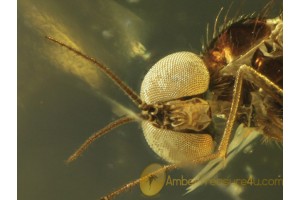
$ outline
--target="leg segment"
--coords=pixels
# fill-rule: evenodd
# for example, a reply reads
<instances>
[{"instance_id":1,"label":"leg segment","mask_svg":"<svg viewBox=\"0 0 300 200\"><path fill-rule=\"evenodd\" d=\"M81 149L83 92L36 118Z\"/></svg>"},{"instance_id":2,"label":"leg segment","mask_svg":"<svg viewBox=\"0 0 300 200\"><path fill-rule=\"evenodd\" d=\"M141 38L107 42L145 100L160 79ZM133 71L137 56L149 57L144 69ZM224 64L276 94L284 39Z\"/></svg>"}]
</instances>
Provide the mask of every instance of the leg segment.
<instances>
[{"instance_id":1,"label":"leg segment","mask_svg":"<svg viewBox=\"0 0 300 200\"><path fill-rule=\"evenodd\" d=\"M237 110L239 106L240 99L242 88L243 81L244 79L250 81L262 89L268 94L278 101L280 103L282 103L283 94L283 90L271 81L269 79L252 68L246 65L242 65L239 69L236 76L233 93L233 97L230 111L229 115L224 132L223 137L220 144L217 152L221 157L225 157L227 152L229 141L231 134L233 125L235 121Z\"/></svg>"}]
</instances>

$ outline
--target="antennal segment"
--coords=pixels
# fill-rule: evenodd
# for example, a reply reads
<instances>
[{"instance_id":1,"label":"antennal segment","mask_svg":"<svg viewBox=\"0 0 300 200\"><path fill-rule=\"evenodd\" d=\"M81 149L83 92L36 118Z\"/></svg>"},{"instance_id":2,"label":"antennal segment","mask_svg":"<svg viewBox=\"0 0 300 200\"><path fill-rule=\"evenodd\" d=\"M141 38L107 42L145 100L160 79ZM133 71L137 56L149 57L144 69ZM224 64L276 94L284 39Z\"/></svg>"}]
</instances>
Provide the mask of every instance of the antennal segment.
<instances>
[{"instance_id":1,"label":"antennal segment","mask_svg":"<svg viewBox=\"0 0 300 200\"><path fill-rule=\"evenodd\" d=\"M86 55L78 50L77 50L72 47L68 46L68 45L53 38L49 36L45 36L46 38L47 39L64 47L78 55L83 58L91 62L100 68L110 79L114 81L116 85L124 91L137 106L142 104L142 102L139 96L128 86L115 74L106 66L105 65L100 63L95 59Z\"/></svg>"},{"instance_id":2,"label":"antennal segment","mask_svg":"<svg viewBox=\"0 0 300 200\"><path fill-rule=\"evenodd\" d=\"M68 158L66 162L69 163L77 159L89 146L92 143L97 139L105 134L109 132L113 129L117 127L130 122L134 121L136 120L132 118L125 116L127 117L123 117L113 122L112 122L105 127L99 130L94 134L89 137L72 155Z\"/></svg>"}]
</instances>

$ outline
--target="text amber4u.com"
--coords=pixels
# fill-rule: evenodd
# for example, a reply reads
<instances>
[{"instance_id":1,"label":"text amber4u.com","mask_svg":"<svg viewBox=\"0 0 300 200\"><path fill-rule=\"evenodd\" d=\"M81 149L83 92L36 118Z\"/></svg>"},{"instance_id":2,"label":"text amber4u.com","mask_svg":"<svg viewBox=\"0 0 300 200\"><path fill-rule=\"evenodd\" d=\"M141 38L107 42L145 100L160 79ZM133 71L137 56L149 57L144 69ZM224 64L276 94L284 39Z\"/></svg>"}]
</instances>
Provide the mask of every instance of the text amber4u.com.
<instances>
[{"instance_id":1,"label":"text amber4u.com","mask_svg":"<svg viewBox=\"0 0 300 200\"><path fill-rule=\"evenodd\" d=\"M228 178L215 178L211 179L205 183L203 184L208 185L229 185L233 183L236 184L243 186L282 186L283 184L283 178L256 178L250 177L248 178L238 178L234 179ZM187 179L182 176L179 178L172 178L169 174L166 181L166 186L185 186L192 185L195 181L193 183L192 179Z\"/></svg>"}]
</instances>

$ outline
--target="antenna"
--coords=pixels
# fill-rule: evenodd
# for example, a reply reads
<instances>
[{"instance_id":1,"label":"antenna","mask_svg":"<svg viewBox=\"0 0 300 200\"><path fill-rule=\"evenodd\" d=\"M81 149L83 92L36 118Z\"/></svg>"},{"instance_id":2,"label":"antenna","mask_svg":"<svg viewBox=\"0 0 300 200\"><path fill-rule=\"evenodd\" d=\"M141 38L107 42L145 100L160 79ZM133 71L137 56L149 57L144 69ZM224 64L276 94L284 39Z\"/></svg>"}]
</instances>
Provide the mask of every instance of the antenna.
<instances>
[{"instance_id":1,"label":"antenna","mask_svg":"<svg viewBox=\"0 0 300 200\"><path fill-rule=\"evenodd\" d=\"M72 155L68 158L66 162L69 163L77 159L89 146L92 143L97 139L109 132L113 129L117 127L130 122L135 121L135 119L128 117L123 117L113 122L112 122L103 128L99 130L94 134L89 137Z\"/></svg>"},{"instance_id":2,"label":"antenna","mask_svg":"<svg viewBox=\"0 0 300 200\"><path fill-rule=\"evenodd\" d=\"M122 89L125 94L129 96L132 101L138 106L142 104L142 101L138 95L128 86L115 74L106 66L95 59L86 55L78 50L77 50L70 46L53 38L49 36L45 36L45 38L55 43L67 48L69 50L73 52L83 58L91 62L100 68L118 87Z\"/></svg>"}]
</instances>

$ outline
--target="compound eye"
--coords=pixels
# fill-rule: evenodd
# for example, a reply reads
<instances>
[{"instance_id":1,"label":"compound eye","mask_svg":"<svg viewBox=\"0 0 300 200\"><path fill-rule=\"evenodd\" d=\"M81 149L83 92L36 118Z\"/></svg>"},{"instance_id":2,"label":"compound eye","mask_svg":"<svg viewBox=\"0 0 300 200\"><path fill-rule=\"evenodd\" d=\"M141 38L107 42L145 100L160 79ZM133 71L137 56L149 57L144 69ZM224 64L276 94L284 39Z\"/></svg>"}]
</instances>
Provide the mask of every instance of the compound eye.
<instances>
[{"instance_id":1,"label":"compound eye","mask_svg":"<svg viewBox=\"0 0 300 200\"><path fill-rule=\"evenodd\" d=\"M197 55L193 53L189 52L178 52L167 56L158 61L149 71L144 78L143 83L142 81L140 96L143 101L148 104L153 104L157 102L163 102L184 97L187 96L191 96L203 93L208 89L209 81L209 73L205 64L201 58Z\"/></svg>"}]
</instances>

